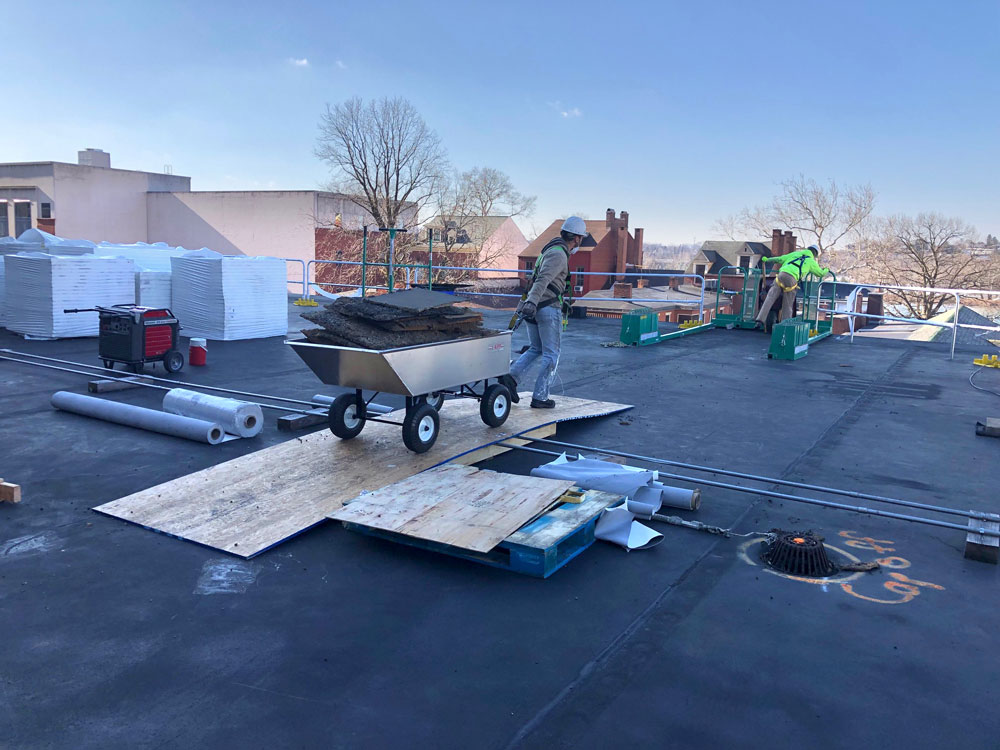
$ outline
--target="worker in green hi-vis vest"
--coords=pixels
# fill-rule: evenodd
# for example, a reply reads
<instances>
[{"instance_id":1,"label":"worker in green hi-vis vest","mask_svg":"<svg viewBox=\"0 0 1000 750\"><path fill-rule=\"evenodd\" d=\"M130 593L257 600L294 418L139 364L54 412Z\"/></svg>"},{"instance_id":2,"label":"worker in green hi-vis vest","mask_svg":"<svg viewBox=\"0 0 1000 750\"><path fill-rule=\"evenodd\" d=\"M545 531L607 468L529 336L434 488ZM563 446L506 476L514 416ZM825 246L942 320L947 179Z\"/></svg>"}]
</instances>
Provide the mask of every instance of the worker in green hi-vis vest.
<instances>
[{"instance_id":1,"label":"worker in green hi-vis vest","mask_svg":"<svg viewBox=\"0 0 1000 750\"><path fill-rule=\"evenodd\" d=\"M820 267L816 260L819 254L818 245L811 245L805 249L774 257L762 257L760 263L770 262L779 264L779 270L775 282L771 287L756 318L755 329L763 330L764 324L771 309L780 294L782 298L780 321L791 317L797 286L805 274L811 274L821 278L829 273L829 269Z\"/></svg>"}]
</instances>

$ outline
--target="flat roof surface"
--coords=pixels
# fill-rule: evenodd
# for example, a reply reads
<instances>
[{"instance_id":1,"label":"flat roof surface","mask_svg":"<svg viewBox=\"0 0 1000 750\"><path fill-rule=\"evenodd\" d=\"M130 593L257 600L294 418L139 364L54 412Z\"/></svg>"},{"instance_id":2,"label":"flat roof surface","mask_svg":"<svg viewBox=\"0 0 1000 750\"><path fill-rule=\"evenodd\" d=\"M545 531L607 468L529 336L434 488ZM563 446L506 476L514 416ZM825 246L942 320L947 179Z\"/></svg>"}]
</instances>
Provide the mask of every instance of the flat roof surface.
<instances>
[{"instance_id":1,"label":"flat roof surface","mask_svg":"<svg viewBox=\"0 0 1000 750\"><path fill-rule=\"evenodd\" d=\"M779 576L759 564L759 536L727 538L661 524L662 545L632 554L600 542L545 581L366 537L327 522L247 562L95 513L92 506L284 440L269 410L262 436L212 447L54 411L47 401L56 389L86 392L86 377L0 361L0 475L24 488L20 505L0 504L0 688L0 736L5 747L435 747L439 748L664 747L989 747L997 745L997 567L963 559L964 533L705 487L700 511L683 516L745 533L813 529L832 546L861 560L885 559L882 571L816 583ZM758 332L719 329L635 350L599 346L617 339L618 321L572 319L552 393L636 404L628 415L561 425L558 439L953 507L998 511L998 440L974 436L975 421L1000 412L1000 398L968 386L974 351L963 350L950 362L946 345L827 338L797 362L767 360L768 337ZM280 338L254 341L209 343L207 368L185 368L177 379L304 399L329 392ZM31 343L0 330L0 346L81 362L98 363L95 338ZM524 474L544 457L513 451L482 466ZM157 407L163 392L139 389L107 395L114 400ZM1000 391L1000 371L989 370L976 381ZM830 500L906 512L892 506L829 496ZM486 312L488 323L502 328L510 312Z\"/></svg>"}]
</instances>

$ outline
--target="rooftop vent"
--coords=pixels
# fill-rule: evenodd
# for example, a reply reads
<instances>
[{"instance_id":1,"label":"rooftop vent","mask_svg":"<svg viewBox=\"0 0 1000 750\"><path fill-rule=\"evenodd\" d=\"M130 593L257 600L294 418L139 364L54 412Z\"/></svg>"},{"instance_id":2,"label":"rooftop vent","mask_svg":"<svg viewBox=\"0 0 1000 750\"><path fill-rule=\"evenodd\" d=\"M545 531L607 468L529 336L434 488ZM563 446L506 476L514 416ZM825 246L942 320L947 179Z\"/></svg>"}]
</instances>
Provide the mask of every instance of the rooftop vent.
<instances>
[{"instance_id":1,"label":"rooftop vent","mask_svg":"<svg viewBox=\"0 0 1000 750\"><path fill-rule=\"evenodd\" d=\"M111 164L110 159L110 153L106 152L101 149L89 148L78 152L78 164L85 166L110 168Z\"/></svg>"}]
</instances>

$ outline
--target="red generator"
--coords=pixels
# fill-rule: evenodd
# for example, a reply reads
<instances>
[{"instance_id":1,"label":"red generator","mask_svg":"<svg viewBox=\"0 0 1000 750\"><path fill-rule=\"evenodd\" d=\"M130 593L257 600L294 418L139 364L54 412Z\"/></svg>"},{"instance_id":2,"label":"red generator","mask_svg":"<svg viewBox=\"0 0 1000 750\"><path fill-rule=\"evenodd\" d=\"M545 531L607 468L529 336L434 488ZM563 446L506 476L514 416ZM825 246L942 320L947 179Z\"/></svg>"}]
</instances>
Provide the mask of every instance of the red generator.
<instances>
[{"instance_id":1,"label":"red generator","mask_svg":"<svg viewBox=\"0 0 1000 750\"><path fill-rule=\"evenodd\" d=\"M116 362L130 366L133 372L139 372L147 362L162 362L167 372L173 373L181 370L184 364L184 358L179 348L179 322L169 309L144 307L132 304L124 304L107 307L65 310L66 313L93 312L99 313L99 355L106 369L113 369Z\"/></svg>"}]
</instances>

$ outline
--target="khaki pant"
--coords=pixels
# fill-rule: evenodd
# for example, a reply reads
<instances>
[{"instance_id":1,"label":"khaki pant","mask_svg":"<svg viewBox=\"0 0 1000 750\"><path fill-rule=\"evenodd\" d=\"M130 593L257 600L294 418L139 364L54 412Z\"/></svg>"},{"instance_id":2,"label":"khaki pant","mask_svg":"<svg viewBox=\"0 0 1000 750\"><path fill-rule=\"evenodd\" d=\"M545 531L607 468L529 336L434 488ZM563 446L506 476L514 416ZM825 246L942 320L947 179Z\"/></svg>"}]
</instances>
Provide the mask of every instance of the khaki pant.
<instances>
[{"instance_id":1,"label":"khaki pant","mask_svg":"<svg viewBox=\"0 0 1000 750\"><path fill-rule=\"evenodd\" d=\"M785 320L791 317L796 293L797 281L794 277L787 273L782 272L777 275L776 283L772 285L756 318L757 322L766 322L767 316L780 294L782 301L780 320ZM788 288L786 292L782 287Z\"/></svg>"}]
</instances>

